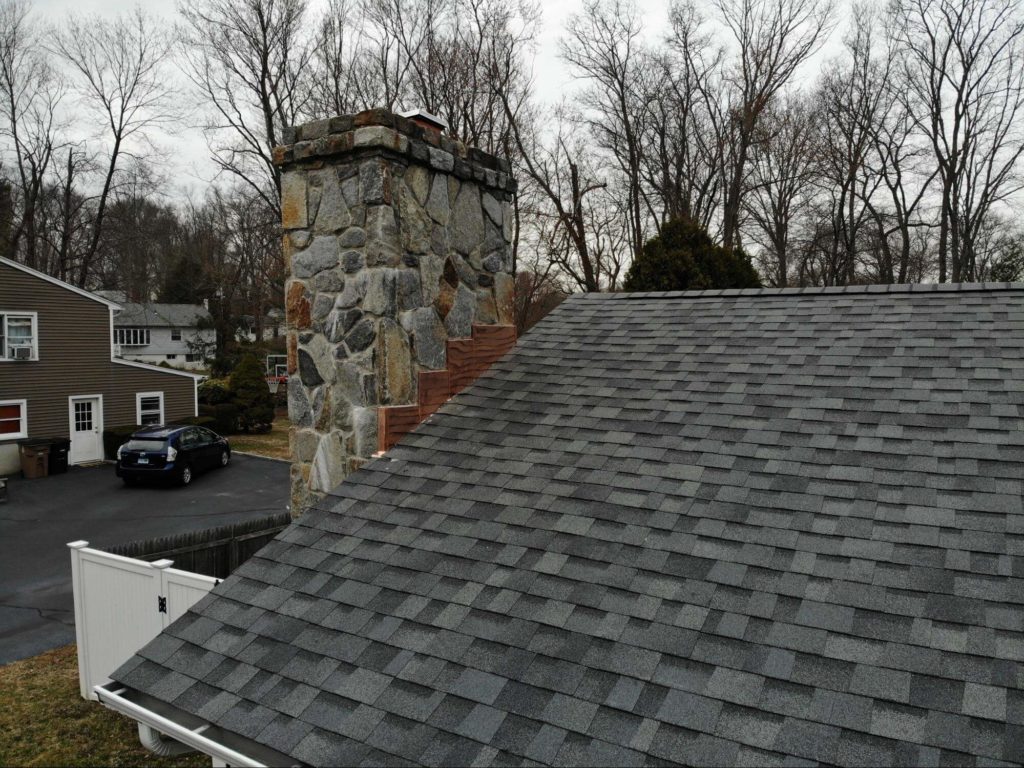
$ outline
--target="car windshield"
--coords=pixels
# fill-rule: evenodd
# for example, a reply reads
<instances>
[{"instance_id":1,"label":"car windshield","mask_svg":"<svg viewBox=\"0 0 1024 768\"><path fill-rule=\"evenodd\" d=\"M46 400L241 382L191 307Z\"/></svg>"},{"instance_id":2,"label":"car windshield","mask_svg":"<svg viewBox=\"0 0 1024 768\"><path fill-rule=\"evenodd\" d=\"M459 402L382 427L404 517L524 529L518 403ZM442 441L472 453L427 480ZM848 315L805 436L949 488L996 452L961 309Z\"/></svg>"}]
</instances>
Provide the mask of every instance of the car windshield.
<instances>
[{"instance_id":1,"label":"car windshield","mask_svg":"<svg viewBox=\"0 0 1024 768\"><path fill-rule=\"evenodd\" d=\"M158 439L132 439L126 444L124 449L129 451L152 452L161 451L166 448L166 442Z\"/></svg>"}]
</instances>

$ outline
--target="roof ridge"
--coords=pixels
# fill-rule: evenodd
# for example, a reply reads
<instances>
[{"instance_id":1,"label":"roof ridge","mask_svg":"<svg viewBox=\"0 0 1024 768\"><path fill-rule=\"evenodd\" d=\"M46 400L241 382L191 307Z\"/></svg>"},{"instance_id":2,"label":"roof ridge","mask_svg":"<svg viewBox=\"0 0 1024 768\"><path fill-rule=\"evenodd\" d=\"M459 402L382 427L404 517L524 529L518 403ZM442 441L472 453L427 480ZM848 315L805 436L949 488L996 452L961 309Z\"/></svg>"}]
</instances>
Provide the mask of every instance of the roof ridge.
<instances>
[{"instance_id":1,"label":"roof ridge","mask_svg":"<svg viewBox=\"0 0 1024 768\"><path fill-rule=\"evenodd\" d=\"M920 283L814 287L733 289L718 289L687 291L593 293L577 294L582 298L591 298L637 300L652 300L727 297L761 297L787 295L883 294L902 294L1024 291L1024 282L984 282L980 283Z\"/></svg>"}]
</instances>

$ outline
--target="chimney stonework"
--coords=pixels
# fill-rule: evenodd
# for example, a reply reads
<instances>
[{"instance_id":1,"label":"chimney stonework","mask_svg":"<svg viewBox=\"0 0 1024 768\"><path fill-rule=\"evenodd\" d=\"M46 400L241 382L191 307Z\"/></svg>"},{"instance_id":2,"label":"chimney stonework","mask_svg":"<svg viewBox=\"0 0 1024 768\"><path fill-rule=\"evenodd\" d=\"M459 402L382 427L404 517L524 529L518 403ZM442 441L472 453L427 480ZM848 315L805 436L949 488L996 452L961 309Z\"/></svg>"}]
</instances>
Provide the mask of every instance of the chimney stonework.
<instances>
[{"instance_id":1,"label":"chimney stonework","mask_svg":"<svg viewBox=\"0 0 1024 768\"><path fill-rule=\"evenodd\" d=\"M422 373L446 369L448 340L474 336L474 326L513 323L514 285L510 262L512 229L511 202L516 186L507 161L472 148L384 109L313 122L285 131L286 145L275 148L274 161L282 170L281 206L287 281L285 286L289 375L288 394L292 454L291 497L294 515L338 484L378 450L378 407L417 404Z\"/></svg>"}]
</instances>

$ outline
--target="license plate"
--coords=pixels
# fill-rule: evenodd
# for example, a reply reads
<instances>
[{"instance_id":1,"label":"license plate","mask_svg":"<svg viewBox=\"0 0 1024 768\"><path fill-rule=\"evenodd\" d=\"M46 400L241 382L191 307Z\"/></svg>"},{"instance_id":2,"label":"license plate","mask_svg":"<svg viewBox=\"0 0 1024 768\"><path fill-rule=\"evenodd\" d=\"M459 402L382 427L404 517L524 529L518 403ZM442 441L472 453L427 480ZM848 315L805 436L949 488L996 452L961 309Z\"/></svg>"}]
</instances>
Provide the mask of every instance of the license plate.
<instances>
[{"instance_id":1,"label":"license plate","mask_svg":"<svg viewBox=\"0 0 1024 768\"><path fill-rule=\"evenodd\" d=\"M136 460L139 465L147 465L150 463L148 458L144 457L140 457Z\"/></svg>"}]
</instances>

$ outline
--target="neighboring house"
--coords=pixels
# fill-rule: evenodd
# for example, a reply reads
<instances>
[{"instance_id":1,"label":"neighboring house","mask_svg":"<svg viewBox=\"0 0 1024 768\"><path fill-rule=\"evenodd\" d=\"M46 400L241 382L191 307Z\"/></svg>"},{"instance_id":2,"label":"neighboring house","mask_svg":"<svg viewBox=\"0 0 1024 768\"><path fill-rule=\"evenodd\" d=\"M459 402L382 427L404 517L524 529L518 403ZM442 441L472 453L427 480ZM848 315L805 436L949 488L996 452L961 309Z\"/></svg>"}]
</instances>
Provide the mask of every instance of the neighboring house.
<instances>
[{"instance_id":1,"label":"neighboring house","mask_svg":"<svg viewBox=\"0 0 1024 768\"><path fill-rule=\"evenodd\" d=\"M275 308L269 311L263 318L262 334L259 340L270 341L283 336L285 329L285 315L283 310ZM256 317L244 314L240 319L239 327L236 332L236 340L252 343L257 341Z\"/></svg>"},{"instance_id":2,"label":"neighboring house","mask_svg":"<svg viewBox=\"0 0 1024 768\"><path fill-rule=\"evenodd\" d=\"M196 414L196 376L114 358L110 338L117 304L12 261L0 257L0 476L19 470L19 438L71 437L70 463L81 463L103 459L102 431L106 427L173 421Z\"/></svg>"},{"instance_id":3,"label":"neighboring house","mask_svg":"<svg viewBox=\"0 0 1024 768\"><path fill-rule=\"evenodd\" d=\"M387 453L363 466L114 673L103 703L235 765L267 764L848 765L1006 765L1024 762L1024 286L931 286L576 296L540 322L513 350Z\"/></svg>"},{"instance_id":4,"label":"neighboring house","mask_svg":"<svg viewBox=\"0 0 1024 768\"><path fill-rule=\"evenodd\" d=\"M204 367L208 357L213 355L216 345L216 333L210 312L203 305L127 302L119 292L101 292L102 296L117 302L123 308L114 317L113 340L118 357L154 364L165 362L175 367L197 369Z\"/></svg>"}]
</instances>

